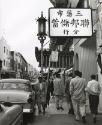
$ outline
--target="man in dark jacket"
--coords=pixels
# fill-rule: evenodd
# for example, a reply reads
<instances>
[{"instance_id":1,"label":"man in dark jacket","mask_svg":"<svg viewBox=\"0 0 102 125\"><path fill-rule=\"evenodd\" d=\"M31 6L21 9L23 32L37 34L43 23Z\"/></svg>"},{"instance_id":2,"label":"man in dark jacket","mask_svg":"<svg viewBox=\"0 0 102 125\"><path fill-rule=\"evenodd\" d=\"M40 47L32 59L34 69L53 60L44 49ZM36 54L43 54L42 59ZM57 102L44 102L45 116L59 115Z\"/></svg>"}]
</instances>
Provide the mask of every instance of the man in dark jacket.
<instances>
[{"instance_id":1,"label":"man in dark jacket","mask_svg":"<svg viewBox=\"0 0 102 125\"><path fill-rule=\"evenodd\" d=\"M64 94L65 94L64 91L65 91L63 82L62 82L59 72L58 74L57 72L56 77L53 82L54 84L54 93L56 101L56 106L57 110L62 109L60 110L64 110L62 106Z\"/></svg>"}]
</instances>

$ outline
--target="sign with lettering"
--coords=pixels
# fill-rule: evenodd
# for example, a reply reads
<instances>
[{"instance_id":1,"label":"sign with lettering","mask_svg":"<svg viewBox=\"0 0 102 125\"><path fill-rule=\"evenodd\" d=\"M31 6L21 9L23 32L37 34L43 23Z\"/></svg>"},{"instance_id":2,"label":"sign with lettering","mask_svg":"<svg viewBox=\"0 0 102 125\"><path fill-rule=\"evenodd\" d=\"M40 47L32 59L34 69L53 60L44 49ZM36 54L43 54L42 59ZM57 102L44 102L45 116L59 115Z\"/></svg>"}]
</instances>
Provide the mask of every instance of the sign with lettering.
<instances>
[{"instance_id":1,"label":"sign with lettering","mask_svg":"<svg viewBox=\"0 0 102 125\"><path fill-rule=\"evenodd\" d=\"M58 8L50 8L49 11L49 36L52 37L56 37L69 36L73 37L82 36L80 37L87 36L92 36L92 20L91 9L78 9L74 8L76 9Z\"/></svg>"}]
</instances>

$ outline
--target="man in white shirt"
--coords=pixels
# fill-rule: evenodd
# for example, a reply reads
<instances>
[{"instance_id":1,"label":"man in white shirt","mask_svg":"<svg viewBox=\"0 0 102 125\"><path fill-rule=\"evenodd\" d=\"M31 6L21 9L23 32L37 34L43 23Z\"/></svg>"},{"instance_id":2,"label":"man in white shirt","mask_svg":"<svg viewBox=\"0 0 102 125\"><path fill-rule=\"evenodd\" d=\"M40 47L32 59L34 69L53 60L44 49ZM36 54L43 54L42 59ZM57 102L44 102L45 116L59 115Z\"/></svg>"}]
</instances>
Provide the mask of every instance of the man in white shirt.
<instances>
[{"instance_id":1,"label":"man in white shirt","mask_svg":"<svg viewBox=\"0 0 102 125\"><path fill-rule=\"evenodd\" d=\"M101 89L100 85L96 80L96 76L95 75L91 75L91 81L89 81L87 85L86 90L88 92L89 98L90 109L92 114L93 114L93 122L96 123L96 115L98 111L99 97L99 93L100 95Z\"/></svg>"}]
</instances>

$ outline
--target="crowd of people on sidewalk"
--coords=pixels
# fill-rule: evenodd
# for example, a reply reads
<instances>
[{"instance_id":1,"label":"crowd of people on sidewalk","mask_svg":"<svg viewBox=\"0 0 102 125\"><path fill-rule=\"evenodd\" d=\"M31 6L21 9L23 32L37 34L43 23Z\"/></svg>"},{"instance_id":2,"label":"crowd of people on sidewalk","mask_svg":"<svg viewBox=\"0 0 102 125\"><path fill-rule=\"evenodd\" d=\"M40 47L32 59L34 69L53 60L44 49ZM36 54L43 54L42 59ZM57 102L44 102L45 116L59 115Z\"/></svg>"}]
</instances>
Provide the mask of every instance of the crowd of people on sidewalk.
<instances>
[{"instance_id":1,"label":"crowd of people on sidewalk","mask_svg":"<svg viewBox=\"0 0 102 125\"><path fill-rule=\"evenodd\" d=\"M99 96L101 92L101 88L100 85L96 79L96 75L93 74L89 77L91 78L89 82L87 84L86 81L82 76L82 74L80 71L76 70L75 72L74 70L74 75L71 73L68 75L64 83L63 78L60 73L56 73L51 76L48 81L47 77L43 78L40 75L38 78L38 83L35 88L36 99L36 103L38 107L39 115L43 110L43 114L45 114L45 109L49 106L50 96L55 97L55 101L56 109L59 110L64 110L63 105L63 100L66 96L66 100L68 105L68 114L72 114L75 115L75 120L78 121L80 120L80 118L82 119L83 123L86 123L86 100L89 99L89 104L90 110L92 114L93 118L93 122L96 123L97 120L96 115L98 114Z\"/></svg>"}]
</instances>

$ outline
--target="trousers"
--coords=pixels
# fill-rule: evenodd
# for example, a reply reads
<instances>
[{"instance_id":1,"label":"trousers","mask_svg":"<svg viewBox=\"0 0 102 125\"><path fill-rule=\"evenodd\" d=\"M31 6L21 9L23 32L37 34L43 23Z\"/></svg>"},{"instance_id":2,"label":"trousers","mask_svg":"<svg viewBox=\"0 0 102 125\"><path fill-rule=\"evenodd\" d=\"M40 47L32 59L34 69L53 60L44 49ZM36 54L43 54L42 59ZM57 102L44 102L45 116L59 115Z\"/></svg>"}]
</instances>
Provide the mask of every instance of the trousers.
<instances>
[{"instance_id":1,"label":"trousers","mask_svg":"<svg viewBox=\"0 0 102 125\"><path fill-rule=\"evenodd\" d=\"M59 95L57 95L55 96L56 104L56 108L61 107L62 107L63 100L63 96Z\"/></svg>"},{"instance_id":2,"label":"trousers","mask_svg":"<svg viewBox=\"0 0 102 125\"><path fill-rule=\"evenodd\" d=\"M74 107L74 113L76 117L76 119L78 119L79 121L80 115L81 117L86 116L86 111L85 102L83 101L76 100L72 99L73 109Z\"/></svg>"},{"instance_id":3,"label":"trousers","mask_svg":"<svg viewBox=\"0 0 102 125\"><path fill-rule=\"evenodd\" d=\"M99 95L91 95L90 93L89 97L89 101L90 109L92 114L97 114L98 113L98 109L99 99Z\"/></svg>"}]
</instances>

